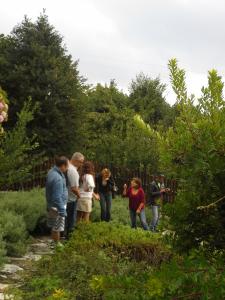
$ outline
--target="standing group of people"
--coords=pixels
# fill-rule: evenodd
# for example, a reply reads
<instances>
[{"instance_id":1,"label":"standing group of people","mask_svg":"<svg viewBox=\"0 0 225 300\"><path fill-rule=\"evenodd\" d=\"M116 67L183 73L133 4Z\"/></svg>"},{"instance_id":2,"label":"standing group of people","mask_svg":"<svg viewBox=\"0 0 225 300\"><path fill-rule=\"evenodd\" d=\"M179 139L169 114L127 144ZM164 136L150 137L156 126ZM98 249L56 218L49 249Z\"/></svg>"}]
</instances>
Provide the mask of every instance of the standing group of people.
<instances>
[{"instance_id":1,"label":"standing group of people","mask_svg":"<svg viewBox=\"0 0 225 300\"><path fill-rule=\"evenodd\" d=\"M132 178L131 183L129 189L126 183L123 188L123 196L129 198L129 206L131 225L132 229L137 227L136 222L137 216L139 216L141 224L144 230L150 230L156 233L159 220L159 209L162 204L164 199L166 195L171 189L165 188L164 179L164 175L159 176L154 176L152 181L150 184L150 188L149 193L145 194L141 184L141 180L138 178ZM149 226L146 219L145 209L146 205L151 207L152 213L152 220Z\"/></svg>"},{"instance_id":2,"label":"standing group of people","mask_svg":"<svg viewBox=\"0 0 225 300\"><path fill-rule=\"evenodd\" d=\"M110 171L104 168L95 181L95 174L93 162L85 161L84 155L78 152L73 154L70 162L66 157L62 156L55 159L55 165L48 173L46 183L47 218L48 225L51 229L52 240L59 243L60 239L60 233L64 231L67 239L73 230L76 223L83 221L88 222L90 218L90 214L92 210L93 199L99 200L101 208L101 220L110 222L111 214L112 194L116 187Z\"/></svg>"},{"instance_id":3,"label":"standing group of people","mask_svg":"<svg viewBox=\"0 0 225 300\"><path fill-rule=\"evenodd\" d=\"M67 239L73 230L76 223L83 221L88 222L90 218L90 214L92 210L93 203L93 199L99 200L101 209L101 220L108 222L111 220L112 195L117 189L113 178L109 169L103 169L99 175L95 178L95 172L93 163L89 161L85 161L84 155L76 151L73 155L70 161L64 156L56 158L55 165L48 173L46 183L47 218L49 227L51 228L51 235L53 240L59 244L61 232L65 232ZM132 228L136 228L136 217L139 216L143 229L148 230L156 231L159 218L159 206L164 194L168 191L163 184L163 177L159 180L153 180L150 186L150 195L147 200L139 178L133 178L129 187L125 183L123 191L123 196L129 198L129 206L131 225ZM153 218L149 227L146 222L145 209L146 203L151 205Z\"/></svg>"}]
</instances>

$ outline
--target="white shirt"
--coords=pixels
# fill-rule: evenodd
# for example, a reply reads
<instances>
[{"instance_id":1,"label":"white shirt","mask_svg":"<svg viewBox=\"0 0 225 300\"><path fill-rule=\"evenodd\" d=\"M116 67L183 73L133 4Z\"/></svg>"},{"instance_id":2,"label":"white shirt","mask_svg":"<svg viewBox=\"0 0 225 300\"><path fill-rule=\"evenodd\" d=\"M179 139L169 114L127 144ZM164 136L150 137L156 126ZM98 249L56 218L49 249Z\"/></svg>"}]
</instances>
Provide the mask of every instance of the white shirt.
<instances>
[{"instance_id":1,"label":"white shirt","mask_svg":"<svg viewBox=\"0 0 225 300\"><path fill-rule=\"evenodd\" d=\"M93 197L93 193L95 186L93 175L89 174L87 174L83 176L82 180L82 184L80 190L80 197L83 198L91 198Z\"/></svg>"},{"instance_id":2,"label":"white shirt","mask_svg":"<svg viewBox=\"0 0 225 300\"><path fill-rule=\"evenodd\" d=\"M69 167L67 172L68 184L68 191L69 195L68 198L68 202L72 202L77 200L77 196L71 191L71 188L79 188L79 174L76 167L70 163L69 162Z\"/></svg>"}]
</instances>

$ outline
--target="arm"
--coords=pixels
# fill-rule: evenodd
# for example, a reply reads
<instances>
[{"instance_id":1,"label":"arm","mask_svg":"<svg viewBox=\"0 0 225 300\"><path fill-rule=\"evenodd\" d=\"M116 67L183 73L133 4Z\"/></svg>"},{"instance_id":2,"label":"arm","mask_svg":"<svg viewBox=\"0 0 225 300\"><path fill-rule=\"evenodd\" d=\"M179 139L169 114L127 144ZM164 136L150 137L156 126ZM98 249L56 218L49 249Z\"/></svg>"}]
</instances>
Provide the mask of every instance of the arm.
<instances>
[{"instance_id":1,"label":"arm","mask_svg":"<svg viewBox=\"0 0 225 300\"><path fill-rule=\"evenodd\" d=\"M150 195L153 196L160 196L161 195L161 191L157 190L155 186L156 185L150 184Z\"/></svg>"},{"instance_id":2,"label":"arm","mask_svg":"<svg viewBox=\"0 0 225 300\"><path fill-rule=\"evenodd\" d=\"M78 187L71 187L71 191L78 197L76 198L80 198L80 192Z\"/></svg>"},{"instance_id":3,"label":"arm","mask_svg":"<svg viewBox=\"0 0 225 300\"><path fill-rule=\"evenodd\" d=\"M54 205L55 205L58 210L59 214L62 216L66 216L65 203L64 194L63 181L59 179L56 179L54 183L53 193L52 197Z\"/></svg>"},{"instance_id":4,"label":"arm","mask_svg":"<svg viewBox=\"0 0 225 300\"><path fill-rule=\"evenodd\" d=\"M69 182L70 189L74 195L75 194L78 198L80 198L79 183L79 176L77 172L74 172L74 170L70 170L70 168L67 173L67 177Z\"/></svg>"},{"instance_id":5,"label":"arm","mask_svg":"<svg viewBox=\"0 0 225 300\"><path fill-rule=\"evenodd\" d=\"M143 190L140 191L141 202L139 206L138 207L137 211L135 212L140 213L140 211L144 208L145 204L145 194Z\"/></svg>"},{"instance_id":6,"label":"arm","mask_svg":"<svg viewBox=\"0 0 225 300\"><path fill-rule=\"evenodd\" d=\"M96 186L95 191L98 195L99 191L99 188L101 179L101 175L98 175L96 178Z\"/></svg>"},{"instance_id":7,"label":"arm","mask_svg":"<svg viewBox=\"0 0 225 300\"><path fill-rule=\"evenodd\" d=\"M91 192L94 190L95 186L94 179L93 175L88 174L87 176L86 174L86 181L87 183L88 191Z\"/></svg>"}]
</instances>

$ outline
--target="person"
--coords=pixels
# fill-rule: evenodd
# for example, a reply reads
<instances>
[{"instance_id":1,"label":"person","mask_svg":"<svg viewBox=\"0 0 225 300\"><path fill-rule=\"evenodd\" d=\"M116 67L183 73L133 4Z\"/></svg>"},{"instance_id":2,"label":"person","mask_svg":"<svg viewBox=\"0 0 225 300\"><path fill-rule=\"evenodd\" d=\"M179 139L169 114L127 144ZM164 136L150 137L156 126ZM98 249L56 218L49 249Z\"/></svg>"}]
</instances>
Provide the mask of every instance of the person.
<instances>
[{"instance_id":1,"label":"person","mask_svg":"<svg viewBox=\"0 0 225 300\"><path fill-rule=\"evenodd\" d=\"M145 194L141 186L141 180L138 178L133 178L131 181L131 185L128 189L126 183L124 186L123 192L123 196L129 198L129 209L130 213L131 227L133 228L137 228L136 221L137 214L139 216L141 224L144 230L148 230L149 229L148 225L146 221L145 208Z\"/></svg>"},{"instance_id":2,"label":"person","mask_svg":"<svg viewBox=\"0 0 225 300\"><path fill-rule=\"evenodd\" d=\"M84 155L78 152L75 152L72 157L69 163L69 165L67 173L67 178L68 194L69 194L68 198L67 207L66 228L66 237L68 238L72 231L73 231L76 221L77 210L76 209L77 204L77 200L80 196L79 185L79 175L78 171L81 167L82 166L84 161Z\"/></svg>"},{"instance_id":3,"label":"person","mask_svg":"<svg viewBox=\"0 0 225 300\"><path fill-rule=\"evenodd\" d=\"M92 199L94 195L97 199L99 197L98 196L94 194L95 183L94 180L94 166L92 162L88 161L86 161L83 165L82 175L81 178L80 197L77 202L77 222L86 221L84 222L89 222L90 216L90 214L92 210Z\"/></svg>"},{"instance_id":4,"label":"person","mask_svg":"<svg viewBox=\"0 0 225 300\"><path fill-rule=\"evenodd\" d=\"M60 232L64 231L65 223L66 209L66 205L68 198L68 192L66 186L66 180L64 174L68 168L68 160L65 156L60 156L55 159L55 165L48 173L46 183L46 191L47 213L47 217L48 225L51 229L51 237L53 241L59 245L61 245L60 240Z\"/></svg>"},{"instance_id":5,"label":"person","mask_svg":"<svg viewBox=\"0 0 225 300\"><path fill-rule=\"evenodd\" d=\"M101 172L99 176L97 177L96 182L96 191L99 195L100 199L101 215L101 220L104 221L109 222L111 218L112 193L114 192L115 183L111 175L111 173L109 169L105 168Z\"/></svg>"},{"instance_id":6,"label":"person","mask_svg":"<svg viewBox=\"0 0 225 300\"><path fill-rule=\"evenodd\" d=\"M159 178L158 176L153 176L153 179L151 183L150 184L150 203L152 211L152 220L150 226L150 230L154 231L153 232L157 231L157 227L159 220L159 208L161 204L162 200L162 197L165 192L165 188L161 187L160 183Z\"/></svg>"}]
</instances>

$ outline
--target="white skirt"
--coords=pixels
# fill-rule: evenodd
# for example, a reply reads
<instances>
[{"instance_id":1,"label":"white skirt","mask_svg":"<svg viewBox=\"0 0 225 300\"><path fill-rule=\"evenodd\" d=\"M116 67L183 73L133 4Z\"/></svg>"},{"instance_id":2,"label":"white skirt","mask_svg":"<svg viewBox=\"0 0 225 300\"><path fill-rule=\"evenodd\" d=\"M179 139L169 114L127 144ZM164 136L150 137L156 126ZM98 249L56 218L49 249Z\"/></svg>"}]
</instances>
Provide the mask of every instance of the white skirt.
<instances>
[{"instance_id":1,"label":"white skirt","mask_svg":"<svg viewBox=\"0 0 225 300\"><path fill-rule=\"evenodd\" d=\"M80 211L90 213L92 210L92 198L79 198L77 201L77 211Z\"/></svg>"}]
</instances>

